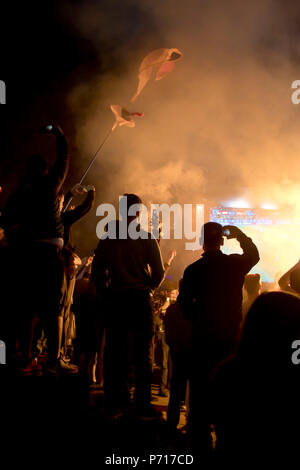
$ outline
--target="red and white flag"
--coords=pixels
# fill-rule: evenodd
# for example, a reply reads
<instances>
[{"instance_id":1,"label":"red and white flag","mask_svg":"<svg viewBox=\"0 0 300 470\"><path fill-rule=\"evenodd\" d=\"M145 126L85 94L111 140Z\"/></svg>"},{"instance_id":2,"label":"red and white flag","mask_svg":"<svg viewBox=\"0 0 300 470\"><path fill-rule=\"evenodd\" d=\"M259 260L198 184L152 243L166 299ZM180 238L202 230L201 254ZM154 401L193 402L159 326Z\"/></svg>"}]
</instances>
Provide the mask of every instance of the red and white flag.
<instances>
[{"instance_id":1,"label":"red and white flag","mask_svg":"<svg viewBox=\"0 0 300 470\"><path fill-rule=\"evenodd\" d=\"M132 96L131 102L134 102L150 79L153 73L156 72L155 76L155 80L159 80L169 73L173 70L176 62L182 58L182 52L175 48L166 49L168 48L160 48L162 49L157 49L148 54L143 60L140 66L139 71L138 79L139 79L137 90L133 97Z\"/></svg>"},{"instance_id":2,"label":"red and white flag","mask_svg":"<svg viewBox=\"0 0 300 470\"><path fill-rule=\"evenodd\" d=\"M136 112L131 112L124 108L119 105L111 105L110 107L115 116L115 121L111 131L114 131L117 126L120 126L135 127L135 123L134 118L137 117L144 117L144 113Z\"/></svg>"}]
</instances>

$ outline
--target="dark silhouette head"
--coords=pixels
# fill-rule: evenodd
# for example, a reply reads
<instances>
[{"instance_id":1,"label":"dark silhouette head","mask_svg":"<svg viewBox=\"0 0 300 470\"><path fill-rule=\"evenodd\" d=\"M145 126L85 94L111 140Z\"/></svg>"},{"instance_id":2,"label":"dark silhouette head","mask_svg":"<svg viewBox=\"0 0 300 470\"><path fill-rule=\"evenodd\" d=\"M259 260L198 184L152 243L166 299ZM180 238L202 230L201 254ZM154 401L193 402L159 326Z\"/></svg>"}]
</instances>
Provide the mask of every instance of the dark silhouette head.
<instances>
[{"instance_id":1,"label":"dark silhouette head","mask_svg":"<svg viewBox=\"0 0 300 470\"><path fill-rule=\"evenodd\" d=\"M258 295L261 287L260 274L256 273L257 274L248 274L245 276L244 283L244 287L249 296Z\"/></svg>"},{"instance_id":2,"label":"dark silhouette head","mask_svg":"<svg viewBox=\"0 0 300 470\"><path fill-rule=\"evenodd\" d=\"M38 155L32 155L27 162L26 168L25 177L28 180L34 180L40 177L48 172L47 162L46 161L42 156Z\"/></svg>"},{"instance_id":3,"label":"dark silhouette head","mask_svg":"<svg viewBox=\"0 0 300 470\"><path fill-rule=\"evenodd\" d=\"M120 213L122 217L122 219L126 219L126 217L129 224L132 220L133 220L139 217L140 213L140 210L135 210L135 215L133 216L128 215L128 212L131 206L136 205L140 206L138 205L142 204L142 201L140 197L134 194L125 193L120 199L119 203Z\"/></svg>"},{"instance_id":4,"label":"dark silhouette head","mask_svg":"<svg viewBox=\"0 0 300 470\"><path fill-rule=\"evenodd\" d=\"M300 268L295 268L290 274L290 285L293 290L297 293L300 294Z\"/></svg>"},{"instance_id":5,"label":"dark silhouette head","mask_svg":"<svg viewBox=\"0 0 300 470\"><path fill-rule=\"evenodd\" d=\"M238 356L250 364L264 366L268 368L286 368L292 365L291 359L292 351L291 345L294 340L300 338L300 299L295 295L284 292L274 292L276 291L262 294L255 300L250 309L246 318L239 348Z\"/></svg>"},{"instance_id":6,"label":"dark silhouette head","mask_svg":"<svg viewBox=\"0 0 300 470\"><path fill-rule=\"evenodd\" d=\"M222 225L219 224L214 222L208 222L204 224L203 229L203 247L204 251L210 251L219 250L221 246L224 242L223 237L223 229Z\"/></svg>"}]
</instances>

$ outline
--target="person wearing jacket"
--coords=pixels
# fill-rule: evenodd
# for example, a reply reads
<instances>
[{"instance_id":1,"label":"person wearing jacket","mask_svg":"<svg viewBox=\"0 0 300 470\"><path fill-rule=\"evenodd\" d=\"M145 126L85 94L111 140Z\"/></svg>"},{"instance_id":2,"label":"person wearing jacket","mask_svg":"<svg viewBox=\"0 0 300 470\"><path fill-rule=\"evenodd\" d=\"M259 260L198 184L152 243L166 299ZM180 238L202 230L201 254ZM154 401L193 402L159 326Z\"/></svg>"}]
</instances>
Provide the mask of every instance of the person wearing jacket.
<instances>
[{"instance_id":1,"label":"person wearing jacket","mask_svg":"<svg viewBox=\"0 0 300 470\"><path fill-rule=\"evenodd\" d=\"M204 239L203 248L204 252L201 258L186 268L180 289L178 300L184 316L192 321L192 356L190 390L190 403L189 426L192 438L199 439L206 449L211 445L210 431L209 382L214 366L233 351L237 342L242 315L242 290L245 276L259 260L259 255L256 245L237 226L223 226L214 222L207 222L203 228ZM224 240L223 235L238 240L244 254L234 254L226 255L221 250Z\"/></svg>"},{"instance_id":2,"label":"person wearing jacket","mask_svg":"<svg viewBox=\"0 0 300 470\"><path fill-rule=\"evenodd\" d=\"M64 228L61 213L59 193L67 175L69 162L66 139L60 127L53 125L42 127L41 132L56 137L56 160L50 168L44 158L38 155L32 156L27 163L25 174L21 180L18 188L8 199L6 204L2 211L0 225L4 228L8 246L8 270L6 292L11 310L8 314L10 324L7 329L8 359L13 352L17 336L19 341L23 360L22 367L26 370L36 366L32 359L32 344L35 320L39 319L48 338L48 360L50 364L56 364L57 360L58 323L57 319L60 307L64 274L63 262L60 254L63 246Z\"/></svg>"},{"instance_id":3,"label":"person wearing jacket","mask_svg":"<svg viewBox=\"0 0 300 470\"><path fill-rule=\"evenodd\" d=\"M104 373L104 386L107 414L114 415L119 411L125 411L129 403L128 378L130 374L131 356L132 352L135 371L135 397L138 416L150 418L160 417L151 406L152 345L153 329L153 315L151 301L151 292L161 284L164 278L165 270L158 242L150 234L144 231L143 236L134 239L130 237L129 228L135 223L137 231L141 230L138 223L139 211L134 216L122 215L126 222L127 237L123 238L120 229L121 222L116 221L110 222L116 224L116 238L109 238L104 235L98 244L92 266L92 279L96 286L98 296L102 298L105 307L105 332ZM133 194L126 194L122 197L127 197L127 207L141 204L141 199ZM170 266L171 258L166 266Z\"/></svg>"}]
</instances>

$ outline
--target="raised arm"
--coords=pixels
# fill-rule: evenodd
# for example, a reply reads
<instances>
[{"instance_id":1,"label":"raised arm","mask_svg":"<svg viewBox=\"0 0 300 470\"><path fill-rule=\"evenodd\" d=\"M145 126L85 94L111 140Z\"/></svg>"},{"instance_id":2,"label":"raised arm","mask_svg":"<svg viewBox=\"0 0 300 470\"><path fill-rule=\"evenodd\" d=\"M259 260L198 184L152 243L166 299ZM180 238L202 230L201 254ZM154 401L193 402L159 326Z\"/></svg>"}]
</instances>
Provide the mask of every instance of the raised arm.
<instances>
[{"instance_id":1,"label":"raised arm","mask_svg":"<svg viewBox=\"0 0 300 470\"><path fill-rule=\"evenodd\" d=\"M89 212L93 205L95 198L95 189L92 185L87 193L86 197L83 202L74 209L65 212L63 215L64 220L66 220L69 225L72 225L83 217ZM78 188L77 185L66 195L65 201L71 198L76 194L85 194L81 192L76 192Z\"/></svg>"},{"instance_id":2,"label":"raised arm","mask_svg":"<svg viewBox=\"0 0 300 470\"><path fill-rule=\"evenodd\" d=\"M52 185L56 188L58 193L61 188L67 175L69 164L69 159L66 139L60 127L55 125L50 125L42 127L41 132L54 135L56 138L56 143L57 153L56 160L52 167L49 171L49 179Z\"/></svg>"},{"instance_id":3,"label":"raised arm","mask_svg":"<svg viewBox=\"0 0 300 470\"><path fill-rule=\"evenodd\" d=\"M291 272L295 269L300 267L300 259L296 264L285 273L284 273L278 281L279 286L281 290L294 292L290 285L290 278Z\"/></svg>"},{"instance_id":4,"label":"raised arm","mask_svg":"<svg viewBox=\"0 0 300 470\"><path fill-rule=\"evenodd\" d=\"M227 239L236 238L240 245L243 251L243 255L237 255L242 260L244 267L245 273L249 272L253 266L257 264L260 258L258 250L256 246L253 242L252 239L242 232L238 227L234 226L224 226L223 231L228 230L230 235L227 235Z\"/></svg>"}]
</instances>

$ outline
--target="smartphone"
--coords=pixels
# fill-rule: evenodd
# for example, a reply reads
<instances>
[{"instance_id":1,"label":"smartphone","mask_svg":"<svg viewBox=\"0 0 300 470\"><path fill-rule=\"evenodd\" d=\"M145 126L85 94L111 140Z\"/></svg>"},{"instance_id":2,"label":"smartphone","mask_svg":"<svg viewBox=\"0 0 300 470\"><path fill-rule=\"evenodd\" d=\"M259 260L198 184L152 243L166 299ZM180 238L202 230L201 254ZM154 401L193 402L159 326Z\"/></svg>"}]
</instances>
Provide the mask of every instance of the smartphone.
<instances>
[{"instance_id":1,"label":"smartphone","mask_svg":"<svg viewBox=\"0 0 300 470\"><path fill-rule=\"evenodd\" d=\"M45 128L50 131L54 128L52 127L54 126L50 125Z\"/></svg>"},{"instance_id":2,"label":"smartphone","mask_svg":"<svg viewBox=\"0 0 300 470\"><path fill-rule=\"evenodd\" d=\"M223 236L227 236L226 237L230 236L230 230L228 229L223 229Z\"/></svg>"}]
</instances>

